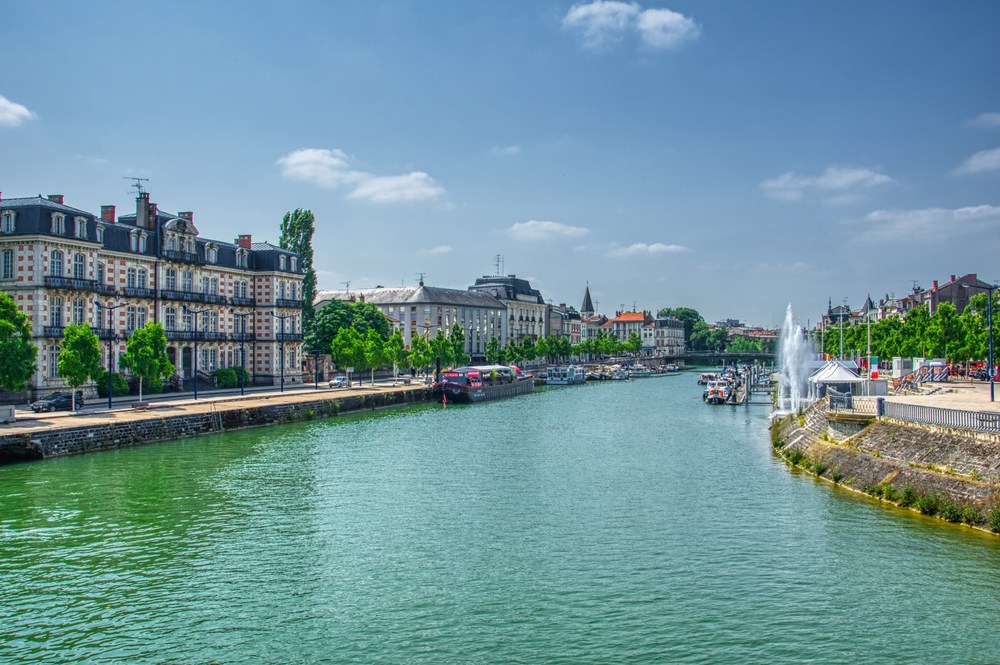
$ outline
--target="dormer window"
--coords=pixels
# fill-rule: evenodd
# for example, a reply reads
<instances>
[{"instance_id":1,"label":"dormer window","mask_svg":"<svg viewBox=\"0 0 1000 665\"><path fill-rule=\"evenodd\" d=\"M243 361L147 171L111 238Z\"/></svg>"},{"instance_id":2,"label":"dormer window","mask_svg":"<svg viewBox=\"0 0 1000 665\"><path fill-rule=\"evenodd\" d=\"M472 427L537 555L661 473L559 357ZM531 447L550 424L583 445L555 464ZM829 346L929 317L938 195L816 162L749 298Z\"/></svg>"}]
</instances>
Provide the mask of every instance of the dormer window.
<instances>
[{"instance_id":1,"label":"dormer window","mask_svg":"<svg viewBox=\"0 0 1000 665\"><path fill-rule=\"evenodd\" d=\"M138 231L131 231L130 234L130 249L134 252L138 251L139 241L139 236Z\"/></svg>"},{"instance_id":2,"label":"dormer window","mask_svg":"<svg viewBox=\"0 0 1000 665\"><path fill-rule=\"evenodd\" d=\"M95 230L96 242L100 243L104 243L104 225L100 224L95 224Z\"/></svg>"},{"instance_id":3,"label":"dormer window","mask_svg":"<svg viewBox=\"0 0 1000 665\"><path fill-rule=\"evenodd\" d=\"M292 272L297 272L297 257L291 257L290 260L290 268Z\"/></svg>"},{"instance_id":4,"label":"dormer window","mask_svg":"<svg viewBox=\"0 0 1000 665\"><path fill-rule=\"evenodd\" d=\"M248 267L248 254L246 250L241 248L237 250L236 255L236 261L237 267L246 268Z\"/></svg>"},{"instance_id":5,"label":"dormer window","mask_svg":"<svg viewBox=\"0 0 1000 665\"><path fill-rule=\"evenodd\" d=\"M51 218L51 223L50 232L53 234L61 235L65 234L65 215L62 213L52 213Z\"/></svg>"},{"instance_id":6,"label":"dormer window","mask_svg":"<svg viewBox=\"0 0 1000 665\"><path fill-rule=\"evenodd\" d=\"M138 242L138 251L142 253L146 253L146 248L147 234L143 232L140 232Z\"/></svg>"},{"instance_id":7,"label":"dormer window","mask_svg":"<svg viewBox=\"0 0 1000 665\"><path fill-rule=\"evenodd\" d=\"M74 217L74 236L79 239L87 239L88 236L87 231L87 220L83 217Z\"/></svg>"},{"instance_id":8,"label":"dormer window","mask_svg":"<svg viewBox=\"0 0 1000 665\"><path fill-rule=\"evenodd\" d=\"M207 263L217 263L218 259L218 249L216 245L206 245L206 254L205 258Z\"/></svg>"},{"instance_id":9,"label":"dormer window","mask_svg":"<svg viewBox=\"0 0 1000 665\"><path fill-rule=\"evenodd\" d=\"M8 210L0 212L0 233L13 233L15 230L15 219L16 213Z\"/></svg>"},{"instance_id":10,"label":"dormer window","mask_svg":"<svg viewBox=\"0 0 1000 665\"><path fill-rule=\"evenodd\" d=\"M286 256L284 255L279 255L279 269L283 271L286 270Z\"/></svg>"}]
</instances>

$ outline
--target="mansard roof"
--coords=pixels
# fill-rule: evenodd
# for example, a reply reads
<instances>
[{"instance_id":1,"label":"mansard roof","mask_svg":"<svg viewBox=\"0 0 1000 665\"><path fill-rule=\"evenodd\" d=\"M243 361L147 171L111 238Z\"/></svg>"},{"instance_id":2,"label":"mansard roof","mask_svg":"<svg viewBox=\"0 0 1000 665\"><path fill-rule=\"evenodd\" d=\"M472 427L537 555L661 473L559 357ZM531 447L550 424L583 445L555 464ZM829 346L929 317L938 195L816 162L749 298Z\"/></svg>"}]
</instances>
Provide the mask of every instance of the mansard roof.
<instances>
[{"instance_id":1,"label":"mansard roof","mask_svg":"<svg viewBox=\"0 0 1000 665\"><path fill-rule=\"evenodd\" d=\"M489 293L499 300L519 300L523 302L533 302L539 304L545 304L540 291L532 288L527 280L517 278L515 274L506 276L485 276L477 279L475 283L469 290L483 291Z\"/></svg>"},{"instance_id":2,"label":"mansard roof","mask_svg":"<svg viewBox=\"0 0 1000 665\"><path fill-rule=\"evenodd\" d=\"M504 309L504 304L491 295L482 292L421 285L416 286L382 287L348 290L325 290L317 292L314 303L318 308L332 300L350 301L362 299L367 302L378 305L416 304L458 306L463 307L475 307L487 309Z\"/></svg>"}]
</instances>

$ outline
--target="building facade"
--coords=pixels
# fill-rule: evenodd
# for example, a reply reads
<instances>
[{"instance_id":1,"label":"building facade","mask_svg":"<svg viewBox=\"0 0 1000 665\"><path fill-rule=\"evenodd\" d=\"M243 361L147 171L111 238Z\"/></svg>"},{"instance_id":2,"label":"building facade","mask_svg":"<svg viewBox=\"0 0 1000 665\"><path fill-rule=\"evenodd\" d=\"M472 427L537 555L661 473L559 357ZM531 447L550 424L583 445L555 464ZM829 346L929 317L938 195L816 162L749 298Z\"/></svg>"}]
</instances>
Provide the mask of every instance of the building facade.
<instances>
[{"instance_id":1,"label":"building facade","mask_svg":"<svg viewBox=\"0 0 1000 665\"><path fill-rule=\"evenodd\" d=\"M469 291L476 291L488 294L502 303L505 307L507 318L506 326L509 339L518 344L527 336L536 341L540 338L548 335L547 306L538 290L532 288L527 280L517 278L515 274L506 276L485 276L477 279L474 285L469 287Z\"/></svg>"},{"instance_id":2,"label":"building facade","mask_svg":"<svg viewBox=\"0 0 1000 665\"><path fill-rule=\"evenodd\" d=\"M100 217L64 204L62 196L0 199L0 285L32 320L33 341L39 349L36 371L28 390L33 395L67 386L57 374L57 361L64 328L70 323L88 323L102 341L104 368L111 362L116 370L130 333L150 321L161 322L167 334L169 358L176 368L175 384L190 383L196 373L205 381L216 368L244 365L256 383L301 382L302 282L304 276L296 254L244 236L232 243L201 238L191 212L165 214L143 191L136 200L136 213L116 218L116 206L103 206Z\"/></svg>"},{"instance_id":3,"label":"building facade","mask_svg":"<svg viewBox=\"0 0 1000 665\"><path fill-rule=\"evenodd\" d=\"M318 291L314 303L316 311L332 300L348 301L363 300L375 306L388 318L393 328L399 330L408 349L415 335L434 338L439 330L448 336L456 323L463 330L465 338L465 351L475 362L485 359L486 346L492 337L497 337L504 346L508 340L506 309L503 303L485 292L427 286L421 281L418 286L384 287L365 289Z\"/></svg>"}]
</instances>

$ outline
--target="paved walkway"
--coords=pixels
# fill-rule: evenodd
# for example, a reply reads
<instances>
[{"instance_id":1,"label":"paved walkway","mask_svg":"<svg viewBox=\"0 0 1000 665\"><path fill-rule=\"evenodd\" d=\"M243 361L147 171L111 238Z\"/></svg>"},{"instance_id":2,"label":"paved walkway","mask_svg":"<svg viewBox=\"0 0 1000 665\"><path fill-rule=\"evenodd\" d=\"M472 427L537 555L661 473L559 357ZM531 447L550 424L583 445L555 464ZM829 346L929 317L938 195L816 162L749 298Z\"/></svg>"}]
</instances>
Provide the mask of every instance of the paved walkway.
<instances>
[{"instance_id":1,"label":"paved walkway","mask_svg":"<svg viewBox=\"0 0 1000 665\"><path fill-rule=\"evenodd\" d=\"M989 383L978 381L971 383L967 381L952 381L945 383L924 385L940 386L940 390L934 394L926 395L911 395L891 396L887 397L888 401L929 406L941 408L974 411L1000 412L1000 401L990 402L990 388ZM995 386L997 400L1000 400L1000 385Z\"/></svg>"},{"instance_id":2,"label":"paved walkway","mask_svg":"<svg viewBox=\"0 0 1000 665\"><path fill-rule=\"evenodd\" d=\"M0 434L17 434L98 424L107 424L160 418L170 416L249 408L266 404L283 404L350 397L387 392L417 390L426 387L421 378L406 386L401 382L395 385L391 380L347 388L328 388L322 384L318 390L311 384L280 392L272 387L250 391L243 397L236 391L200 391L198 400L193 399L193 393L178 393L150 396L150 407L146 410L133 409L130 404L137 400L136 396L116 398L112 410L108 410L106 400L88 401L86 407L75 413L61 412L36 414L27 409L17 409L15 423L0 426Z\"/></svg>"}]
</instances>

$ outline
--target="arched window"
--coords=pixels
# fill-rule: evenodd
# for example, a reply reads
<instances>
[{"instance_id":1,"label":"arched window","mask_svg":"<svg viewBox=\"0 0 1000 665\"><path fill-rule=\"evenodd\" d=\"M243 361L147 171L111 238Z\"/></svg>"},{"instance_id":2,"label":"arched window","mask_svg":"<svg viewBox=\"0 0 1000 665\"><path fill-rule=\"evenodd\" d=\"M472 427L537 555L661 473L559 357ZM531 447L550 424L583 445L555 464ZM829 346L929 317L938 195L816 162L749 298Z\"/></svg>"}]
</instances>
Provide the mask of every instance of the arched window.
<instances>
[{"instance_id":1,"label":"arched window","mask_svg":"<svg viewBox=\"0 0 1000 665\"><path fill-rule=\"evenodd\" d=\"M84 279L86 271L86 257L81 253L75 253L73 261L73 277L76 279Z\"/></svg>"},{"instance_id":2,"label":"arched window","mask_svg":"<svg viewBox=\"0 0 1000 665\"><path fill-rule=\"evenodd\" d=\"M72 313L73 323L79 325L84 324L85 310L85 303L82 298L78 298L73 301Z\"/></svg>"},{"instance_id":3,"label":"arched window","mask_svg":"<svg viewBox=\"0 0 1000 665\"><path fill-rule=\"evenodd\" d=\"M168 290L176 290L177 286L177 271L172 268L168 268L165 272L165 288Z\"/></svg>"},{"instance_id":4,"label":"arched window","mask_svg":"<svg viewBox=\"0 0 1000 665\"><path fill-rule=\"evenodd\" d=\"M164 311L164 323L166 330L176 330L176 309L173 307L166 307Z\"/></svg>"},{"instance_id":5,"label":"arched window","mask_svg":"<svg viewBox=\"0 0 1000 665\"><path fill-rule=\"evenodd\" d=\"M50 310L49 312L50 326L56 328L61 328L63 325L63 299L57 296L50 299Z\"/></svg>"},{"instance_id":6,"label":"arched window","mask_svg":"<svg viewBox=\"0 0 1000 665\"><path fill-rule=\"evenodd\" d=\"M100 285L105 283L105 266L102 262L97 264L96 273L97 281Z\"/></svg>"},{"instance_id":7,"label":"arched window","mask_svg":"<svg viewBox=\"0 0 1000 665\"><path fill-rule=\"evenodd\" d=\"M148 288L148 272L144 269L139 269L137 272L137 283L138 287L143 289Z\"/></svg>"},{"instance_id":8,"label":"arched window","mask_svg":"<svg viewBox=\"0 0 1000 665\"><path fill-rule=\"evenodd\" d=\"M126 330L130 333L135 331L137 327L137 320L138 318L137 307L133 305L129 305L126 309Z\"/></svg>"},{"instance_id":9,"label":"arched window","mask_svg":"<svg viewBox=\"0 0 1000 665\"><path fill-rule=\"evenodd\" d=\"M61 277L63 274L63 263L64 259L62 251L54 250L50 254L50 275L57 277Z\"/></svg>"},{"instance_id":10,"label":"arched window","mask_svg":"<svg viewBox=\"0 0 1000 665\"><path fill-rule=\"evenodd\" d=\"M129 267L127 270L127 281L126 286L129 288L135 288L137 285L137 270L133 267Z\"/></svg>"},{"instance_id":11,"label":"arched window","mask_svg":"<svg viewBox=\"0 0 1000 665\"><path fill-rule=\"evenodd\" d=\"M279 296L277 296L281 299L285 299L286 297L286 286L284 282L279 282Z\"/></svg>"}]
</instances>

